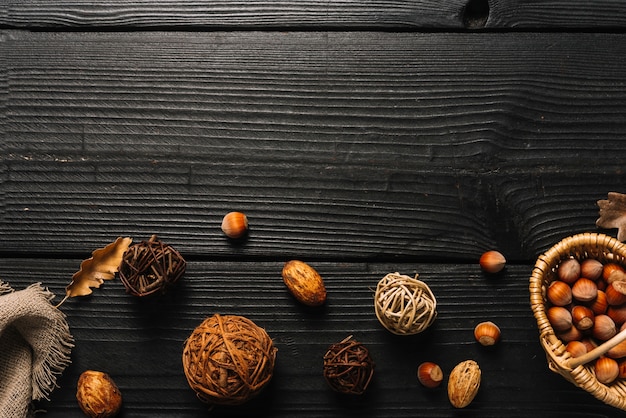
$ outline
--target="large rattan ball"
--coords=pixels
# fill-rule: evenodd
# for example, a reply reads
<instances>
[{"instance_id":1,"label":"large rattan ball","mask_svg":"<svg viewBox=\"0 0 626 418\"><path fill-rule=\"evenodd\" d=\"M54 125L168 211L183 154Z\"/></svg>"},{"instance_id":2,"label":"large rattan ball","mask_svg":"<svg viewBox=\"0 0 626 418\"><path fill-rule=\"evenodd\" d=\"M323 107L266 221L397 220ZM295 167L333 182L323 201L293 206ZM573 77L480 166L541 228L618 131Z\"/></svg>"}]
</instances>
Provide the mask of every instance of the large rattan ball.
<instances>
[{"instance_id":1,"label":"large rattan ball","mask_svg":"<svg viewBox=\"0 0 626 418\"><path fill-rule=\"evenodd\" d=\"M428 328L434 321L436 317L436 300L431 290L427 284L417 279L418 275L414 278L396 273L389 273L379 281L375 294L375 313L381 324L392 333L399 335L411 335L419 333Z\"/></svg>"},{"instance_id":2,"label":"large rattan ball","mask_svg":"<svg viewBox=\"0 0 626 418\"><path fill-rule=\"evenodd\" d=\"M333 390L341 393L359 395L365 392L373 376L375 364L370 356L368 349L361 343L353 339L350 336L339 343L332 344L324 356L323 373L326 380Z\"/></svg>"},{"instance_id":3,"label":"large rattan ball","mask_svg":"<svg viewBox=\"0 0 626 418\"><path fill-rule=\"evenodd\" d=\"M164 293L176 283L184 274L187 265L181 254L172 247L159 241L154 234L149 240L130 246L124 255L119 270L119 276L128 293L137 296L145 296L160 292Z\"/></svg>"},{"instance_id":4,"label":"large rattan ball","mask_svg":"<svg viewBox=\"0 0 626 418\"><path fill-rule=\"evenodd\" d=\"M186 341L182 357L184 370L188 383L202 401L215 405L239 405L254 397L268 384L272 377L277 349L265 330L243 316L216 314L201 323Z\"/></svg>"}]
</instances>

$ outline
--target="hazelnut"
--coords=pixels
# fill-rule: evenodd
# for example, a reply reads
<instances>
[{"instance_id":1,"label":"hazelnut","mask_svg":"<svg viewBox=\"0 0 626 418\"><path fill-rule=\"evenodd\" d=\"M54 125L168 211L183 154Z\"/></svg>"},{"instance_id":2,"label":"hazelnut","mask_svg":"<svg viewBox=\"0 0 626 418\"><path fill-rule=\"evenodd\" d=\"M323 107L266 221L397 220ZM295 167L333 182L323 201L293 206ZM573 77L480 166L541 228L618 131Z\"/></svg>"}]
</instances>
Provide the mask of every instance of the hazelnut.
<instances>
[{"instance_id":1,"label":"hazelnut","mask_svg":"<svg viewBox=\"0 0 626 418\"><path fill-rule=\"evenodd\" d=\"M579 330L584 331L592 328L594 324L594 320L595 316L592 310L588 307L579 305L573 307L571 311L573 323Z\"/></svg>"},{"instance_id":2,"label":"hazelnut","mask_svg":"<svg viewBox=\"0 0 626 418\"><path fill-rule=\"evenodd\" d=\"M604 384L608 384L612 382L618 377L620 369L617 361L611 358L607 357L601 357L596 360L595 365L595 373L596 377L599 382Z\"/></svg>"},{"instance_id":3,"label":"hazelnut","mask_svg":"<svg viewBox=\"0 0 626 418\"><path fill-rule=\"evenodd\" d=\"M581 266L577 259L569 258L560 263L557 270L557 274L559 279L567 283L571 284L580 278L581 270Z\"/></svg>"},{"instance_id":4,"label":"hazelnut","mask_svg":"<svg viewBox=\"0 0 626 418\"><path fill-rule=\"evenodd\" d=\"M108 418L115 417L121 408L122 398L120 391L108 374L99 371L87 370L80 375L77 385L77 391L76 396L80 408L85 414L91 418Z\"/></svg>"},{"instance_id":5,"label":"hazelnut","mask_svg":"<svg viewBox=\"0 0 626 418\"><path fill-rule=\"evenodd\" d=\"M569 342L568 342L566 346L566 350L573 358L578 357L588 352L586 344L580 341L574 340Z\"/></svg>"},{"instance_id":6,"label":"hazelnut","mask_svg":"<svg viewBox=\"0 0 626 418\"><path fill-rule=\"evenodd\" d=\"M613 272L617 271L621 273L624 273L624 268L619 265L615 263L608 263L604 265L603 269L602 276L605 281L610 282L611 280L610 278ZM615 275L612 277L616 277Z\"/></svg>"},{"instance_id":7,"label":"hazelnut","mask_svg":"<svg viewBox=\"0 0 626 418\"><path fill-rule=\"evenodd\" d=\"M480 258L479 263L483 271L490 273L497 273L501 271L505 267L506 261L505 257L499 252L494 250L484 252Z\"/></svg>"},{"instance_id":8,"label":"hazelnut","mask_svg":"<svg viewBox=\"0 0 626 418\"><path fill-rule=\"evenodd\" d=\"M603 314L606 313L608 307L608 303L605 291L598 290L596 299L589 305L595 315Z\"/></svg>"},{"instance_id":9,"label":"hazelnut","mask_svg":"<svg viewBox=\"0 0 626 418\"><path fill-rule=\"evenodd\" d=\"M615 323L616 327L620 327L626 323L626 304L618 306L609 306L606 313Z\"/></svg>"},{"instance_id":10,"label":"hazelnut","mask_svg":"<svg viewBox=\"0 0 626 418\"><path fill-rule=\"evenodd\" d=\"M557 280L552 282L549 286L547 290L547 298L553 305L558 306L565 306L569 305L572 301L572 294L571 287L567 283Z\"/></svg>"},{"instance_id":11,"label":"hazelnut","mask_svg":"<svg viewBox=\"0 0 626 418\"><path fill-rule=\"evenodd\" d=\"M616 335L617 331L616 325L612 318L607 315L597 315L595 318L594 325L592 329L592 335L597 339L603 341L609 340L611 338Z\"/></svg>"},{"instance_id":12,"label":"hazelnut","mask_svg":"<svg viewBox=\"0 0 626 418\"><path fill-rule=\"evenodd\" d=\"M579 341L582 342L586 347L587 352L588 352L594 349L598 346L597 342L592 339L593 338L588 337L583 339Z\"/></svg>"},{"instance_id":13,"label":"hazelnut","mask_svg":"<svg viewBox=\"0 0 626 418\"><path fill-rule=\"evenodd\" d=\"M488 321L479 323L475 328L474 333L475 338L482 346L490 346L495 344L499 341L501 332L499 327L495 323Z\"/></svg>"},{"instance_id":14,"label":"hazelnut","mask_svg":"<svg viewBox=\"0 0 626 418\"><path fill-rule=\"evenodd\" d=\"M572 326L567 330L562 331L557 334L558 338L563 342L567 344L568 343L575 340L581 340L583 337L583 333L579 329L574 326Z\"/></svg>"},{"instance_id":15,"label":"hazelnut","mask_svg":"<svg viewBox=\"0 0 626 418\"><path fill-rule=\"evenodd\" d=\"M243 237L246 233L248 229L248 220L246 215L240 212L230 212L224 216L221 224L221 228L225 235L230 238L235 239Z\"/></svg>"},{"instance_id":16,"label":"hazelnut","mask_svg":"<svg viewBox=\"0 0 626 418\"><path fill-rule=\"evenodd\" d=\"M583 278L579 278L572 286L572 292L574 299L583 302L590 302L594 300L597 296L598 290L597 286L595 282L589 279Z\"/></svg>"},{"instance_id":17,"label":"hazelnut","mask_svg":"<svg viewBox=\"0 0 626 418\"><path fill-rule=\"evenodd\" d=\"M419 364L417 374L419 382L424 386L428 388L436 388L442 383L443 379L443 372L439 365L430 361Z\"/></svg>"},{"instance_id":18,"label":"hazelnut","mask_svg":"<svg viewBox=\"0 0 626 418\"><path fill-rule=\"evenodd\" d=\"M618 377L622 379L626 378L626 359L623 359L618 361L619 371Z\"/></svg>"},{"instance_id":19,"label":"hazelnut","mask_svg":"<svg viewBox=\"0 0 626 418\"><path fill-rule=\"evenodd\" d=\"M601 262L595 259L586 259L581 262L581 271L580 273L581 277L584 277L594 281L599 279L602 277L603 265Z\"/></svg>"},{"instance_id":20,"label":"hazelnut","mask_svg":"<svg viewBox=\"0 0 626 418\"><path fill-rule=\"evenodd\" d=\"M546 315L550 323L556 332L560 332L567 331L572 327L573 323L571 312L567 308L555 306L548 309Z\"/></svg>"},{"instance_id":21,"label":"hazelnut","mask_svg":"<svg viewBox=\"0 0 626 418\"><path fill-rule=\"evenodd\" d=\"M623 360L626 356L626 341L622 341L611 348L607 351L606 356L611 358ZM626 364L623 366L626 367ZM626 372L626 369L623 371Z\"/></svg>"},{"instance_id":22,"label":"hazelnut","mask_svg":"<svg viewBox=\"0 0 626 418\"><path fill-rule=\"evenodd\" d=\"M608 277L605 281L607 283L623 282L626 281L626 273L623 271L618 269L614 269L616 270L611 271Z\"/></svg>"}]
</instances>

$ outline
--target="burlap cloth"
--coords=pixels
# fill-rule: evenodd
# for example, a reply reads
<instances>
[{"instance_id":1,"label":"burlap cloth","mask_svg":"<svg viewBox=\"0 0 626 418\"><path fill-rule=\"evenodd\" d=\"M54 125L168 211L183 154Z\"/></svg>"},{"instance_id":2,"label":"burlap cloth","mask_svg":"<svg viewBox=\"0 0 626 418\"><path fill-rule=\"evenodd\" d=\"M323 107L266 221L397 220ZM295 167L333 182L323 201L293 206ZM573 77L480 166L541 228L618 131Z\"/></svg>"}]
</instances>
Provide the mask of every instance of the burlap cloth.
<instances>
[{"instance_id":1,"label":"burlap cloth","mask_svg":"<svg viewBox=\"0 0 626 418\"><path fill-rule=\"evenodd\" d=\"M57 376L69 365L73 340L64 314L51 304L53 294L38 284L34 284L23 290L15 291L7 284L0 280L0 418L34 417L33 401L47 398L56 386Z\"/></svg>"}]
</instances>

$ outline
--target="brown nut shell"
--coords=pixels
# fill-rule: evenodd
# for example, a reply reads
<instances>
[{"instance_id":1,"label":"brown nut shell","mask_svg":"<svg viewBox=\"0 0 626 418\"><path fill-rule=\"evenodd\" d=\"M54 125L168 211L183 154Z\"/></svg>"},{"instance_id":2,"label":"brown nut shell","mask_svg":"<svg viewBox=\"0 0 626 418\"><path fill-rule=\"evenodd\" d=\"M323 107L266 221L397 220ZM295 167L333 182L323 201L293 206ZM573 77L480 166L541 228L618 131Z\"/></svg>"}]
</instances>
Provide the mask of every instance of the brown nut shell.
<instances>
[{"instance_id":1,"label":"brown nut shell","mask_svg":"<svg viewBox=\"0 0 626 418\"><path fill-rule=\"evenodd\" d=\"M239 212L229 212L224 216L221 224L221 228L224 234L228 237L232 239L237 239L243 237L247 233L248 229L248 220L247 216L243 213Z\"/></svg>"},{"instance_id":2,"label":"brown nut shell","mask_svg":"<svg viewBox=\"0 0 626 418\"><path fill-rule=\"evenodd\" d=\"M433 362L427 362L429 361L421 363L418 367L417 375L420 383L424 386L430 388L435 388L439 386L442 382L444 377L443 372L440 366Z\"/></svg>"},{"instance_id":3,"label":"brown nut shell","mask_svg":"<svg viewBox=\"0 0 626 418\"><path fill-rule=\"evenodd\" d=\"M304 262L297 260L292 260L285 263L282 272L283 281L294 297L300 302L309 306L319 306L325 303L327 294L325 286L322 278L316 270Z\"/></svg>"},{"instance_id":4,"label":"brown nut shell","mask_svg":"<svg viewBox=\"0 0 626 418\"><path fill-rule=\"evenodd\" d=\"M597 379L600 383L607 384L611 383L618 377L619 373L619 366L618 362L614 359L607 357L601 357L596 360L595 365L595 374Z\"/></svg>"},{"instance_id":5,"label":"brown nut shell","mask_svg":"<svg viewBox=\"0 0 626 418\"><path fill-rule=\"evenodd\" d=\"M577 280L580 278L581 270L581 266L578 260L574 258L570 258L565 260L558 266L557 271L557 275L561 281L569 284L573 284Z\"/></svg>"},{"instance_id":6,"label":"brown nut shell","mask_svg":"<svg viewBox=\"0 0 626 418\"><path fill-rule=\"evenodd\" d=\"M549 302L556 306L566 306L572 303L572 291L570 285L564 282L559 280L555 280L548 287L546 296Z\"/></svg>"},{"instance_id":7,"label":"brown nut shell","mask_svg":"<svg viewBox=\"0 0 626 418\"><path fill-rule=\"evenodd\" d=\"M595 281L602 277L603 268L603 264L599 261L595 259L586 259L581 262L581 273L580 271L581 276Z\"/></svg>"},{"instance_id":8,"label":"brown nut shell","mask_svg":"<svg viewBox=\"0 0 626 418\"><path fill-rule=\"evenodd\" d=\"M506 259L503 254L495 250L491 250L482 254L479 260L479 263L483 271L493 274L500 272L505 267L506 263Z\"/></svg>"},{"instance_id":9,"label":"brown nut shell","mask_svg":"<svg viewBox=\"0 0 626 418\"><path fill-rule=\"evenodd\" d=\"M80 409L88 416L92 418L108 418L115 417L119 412L122 402L122 396L120 391L114 382L108 374L99 371L87 370L80 375L77 385L77 391L76 396Z\"/></svg>"},{"instance_id":10,"label":"brown nut shell","mask_svg":"<svg viewBox=\"0 0 626 418\"><path fill-rule=\"evenodd\" d=\"M463 408L469 405L475 397L479 389L481 381L481 371L478 364L473 360L466 360L456 365L450 374L448 384L448 396L451 404L456 408Z\"/></svg>"},{"instance_id":11,"label":"brown nut shell","mask_svg":"<svg viewBox=\"0 0 626 418\"><path fill-rule=\"evenodd\" d=\"M484 346L491 346L496 344L500 339L501 332L499 327L494 323L490 321L480 322L475 328L474 331L474 336L477 342Z\"/></svg>"}]
</instances>

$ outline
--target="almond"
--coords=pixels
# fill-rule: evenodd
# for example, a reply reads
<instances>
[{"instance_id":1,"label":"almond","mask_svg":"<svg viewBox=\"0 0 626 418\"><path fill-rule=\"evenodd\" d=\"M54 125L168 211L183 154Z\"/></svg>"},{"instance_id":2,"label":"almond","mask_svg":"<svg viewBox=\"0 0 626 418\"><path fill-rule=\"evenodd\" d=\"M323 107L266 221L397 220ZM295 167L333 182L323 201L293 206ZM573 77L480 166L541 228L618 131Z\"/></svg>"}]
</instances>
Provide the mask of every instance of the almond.
<instances>
[{"instance_id":1,"label":"almond","mask_svg":"<svg viewBox=\"0 0 626 418\"><path fill-rule=\"evenodd\" d=\"M477 363L473 360L466 360L456 365L450 374L448 384L448 396L451 404L456 408L463 408L469 405L475 397L479 388L481 380L481 371Z\"/></svg>"},{"instance_id":2,"label":"almond","mask_svg":"<svg viewBox=\"0 0 626 418\"><path fill-rule=\"evenodd\" d=\"M304 262L297 260L292 260L285 263L282 272L282 276L285 284L294 297L300 302L309 306L319 306L325 303L326 297L326 291L323 280L316 270Z\"/></svg>"}]
</instances>

